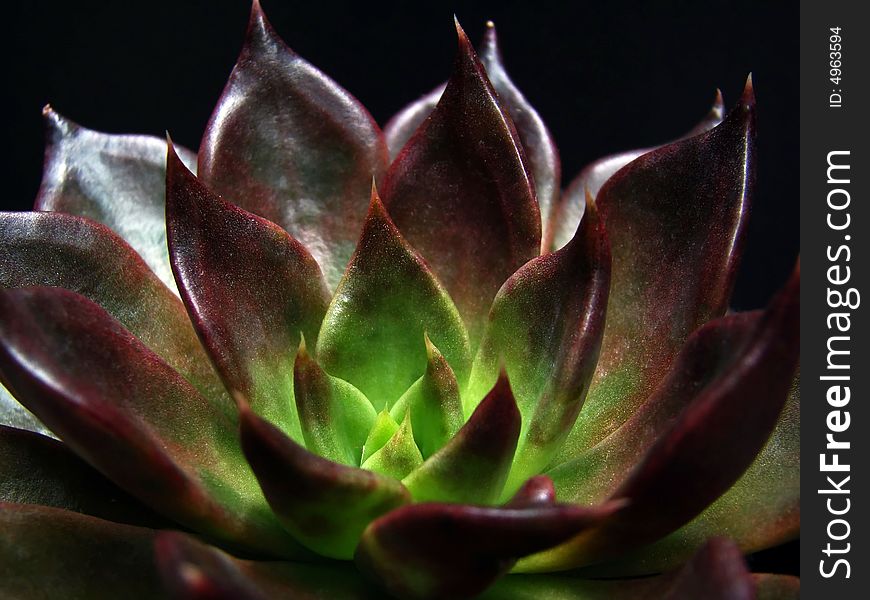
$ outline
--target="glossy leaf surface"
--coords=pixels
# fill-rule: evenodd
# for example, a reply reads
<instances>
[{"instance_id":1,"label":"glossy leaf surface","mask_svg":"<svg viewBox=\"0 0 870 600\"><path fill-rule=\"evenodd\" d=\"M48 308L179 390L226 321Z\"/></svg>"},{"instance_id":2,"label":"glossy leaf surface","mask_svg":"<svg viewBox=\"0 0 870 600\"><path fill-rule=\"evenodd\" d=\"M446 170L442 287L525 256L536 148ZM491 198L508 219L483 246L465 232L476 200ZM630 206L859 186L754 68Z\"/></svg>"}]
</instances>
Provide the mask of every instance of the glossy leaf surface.
<instances>
[{"instance_id":1,"label":"glossy leaf surface","mask_svg":"<svg viewBox=\"0 0 870 600\"><path fill-rule=\"evenodd\" d=\"M244 452L256 475L270 505L286 529L307 546L322 555L333 558L347 559L351 557L361 534L371 520L410 501L410 494L398 481L372 472L335 463L308 452L274 427L243 406L241 414L241 439Z\"/></svg>"},{"instance_id":2,"label":"glossy leaf surface","mask_svg":"<svg viewBox=\"0 0 870 600\"><path fill-rule=\"evenodd\" d=\"M376 413L367 398L357 389L345 381L331 376L324 371L309 354L303 342L295 360L294 377L295 399L306 448L317 454L334 461L353 466L359 466L366 439L376 420Z\"/></svg>"},{"instance_id":3,"label":"glossy leaf surface","mask_svg":"<svg viewBox=\"0 0 870 600\"><path fill-rule=\"evenodd\" d=\"M556 544L600 521L613 511L612 505L592 508L564 505L487 508L466 505L425 503L403 507L376 520L366 529L355 556L356 563L365 572L372 574L385 588L398 597L411 599L446 598L470 598L481 592L510 568L516 558Z\"/></svg>"},{"instance_id":4,"label":"glossy leaf surface","mask_svg":"<svg viewBox=\"0 0 870 600\"><path fill-rule=\"evenodd\" d=\"M728 367L708 385L699 391L692 402L640 460L630 475L610 497L629 500L629 504L601 526L552 551L530 559L522 568L534 570L575 567L601 561L660 538L691 520L733 485L752 463L767 441L786 402L799 355L799 296L800 276L798 267L784 289L777 294L748 341Z\"/></svg>"},{"instance_id":5,"label":"glossy leaf surface","mask_svg":"<svg viewBox=\"0 0 870 600\"><path fill-rule=\"evenodd\" d=\"M222 200L207 189L181 162L170 147L167 162L167 231L172 262L182 297L200 337L230 391L242 394L257 412L273 422L299 442L302 438L293 397L293 364L301 332L310 340L315 340L328 302L328 293L317 263L301 244L276 225Z\"/></svg>"},{"instance_id":6,"label":"glossy leaf surface","mask_svg":"<svg viewBox=\"0 0 870 600\"><path fill-rule=\"evenodd\" d=\"M281 533L240 453L233 422L215 409L192 386L98 306L82 296L57 288L39 287L0 291L0 370L21 401L76 452L122 488L162 514L199 531L247 547L286 556L299 556L299 549L289 537Z\"/></svg>"},{"instance_id":7,"label":"glossy leaf surface","mask_svg":"<svg viewBox=\"0 0 870 600\"><path fill-rule=\"evenodd\" d=\"M244 47L208 125L200 148L199 175L211 189L247 210L278 224L308 248L320 265L331 287L336 285L353 250L366 210L368 193L373 177L380 178L386 167L387 152L380 130L362 105L330 79L287 47L268 22L259 5L255 0Z\"/></svg>"},{"instance_id":8,"label":"glossy leaf surface","mask_svg":"<svg viewBox=\"0 0 870 600\"><path fill-rule=\"evenodd\" d=\"M459 45L453 73L435 110L417 131L391 166L382 189L385 204L399 229L412 245L425 257L456 303L469 329L473 343L478 340L492 299L504 281L525 262L540 253L540 218L531 178L513 123L503 110L491 85L464 32L457 26Z\"/></svg>"},{"instance_id":9,"label":"glossy leaf surface","mask_svg":"<svg viewBox=\"0 0 870 600\"><path fill-rule=\"evenodd\" d=\"M426 335L425 340L427 359L426 372L403 395L391 409L391 416L398 422L409 412L415 439L424 458L431 456L453 437L464 423L464 418L458 382L446 359Z\"/></svg>"},{"instance_id":10,"label":"glossy leaf surface","mask_svg":"<svg viewBox=\"0 0 870 600\"><path fill-rule=\"evenodd\" d=\"M470 390L465 399L473 401L481 385L488 387L495 378L502 360L510 378L523 421L516 457L503 497L509 496L529 477L542 471L563 442L581 409L597 360L603 332L610 281L610 258L607 237L593 204L570 244L561 250L530 261L508 280L495 298L482 344L475 362Z\"/></svg>"},{"instance_id":11,"label":"glossy leaf surface","mask_svg":"<svg viewBox=\"0 0 870 600\"><path fill-rule=\"evenodd\" d=\"M583 215L586 202L586 191L595 199L604 183L624 166L655 148L644 148L611 155L601 158L586 166L570 184L552 207L552 213L545 231L544 248L560 249L571 240ZM721 92L717 91L714 102L710 110L705 116L683 139L704 133L721 123L725 112Z\"/></svg>"},{"instance_id":12,"label":"glossy leaf surface","mask_svg":"<svg viewBox=\"0 0 870 600\"><path fill-rule=\"evenodd\" d=\"M376 192L372 189L372 200L358 246L325 316L317 348L317 357L321 365L332 375L346 380L364 392L376 409L389 408L426 370L427 361L424 334L428 335L444 355L459 379L467 377L471 360L467 334L455 306L424 261L405 240L390 219Z\"/></svg>"},{"instance_id":13,"label":"glossy leaf surface","mask_svg":"<svg viewBox=\"0 0 870 600\"><path fill-rule=\"evenodd\" d=\"M101 306L153 351L182 375L229 417L234 418L234 408L200 343L181 302L167 289L123 240L106 227L92 220L59 213L22 212L18 213L0 213L0 288L17 288L38 285L64 288L81 294Z\"/></svg>"},{"instance_id":14,"label":"glossy leaf surface","mask_svg":"<svg viewBox=\"0 0 870 600\"><path fill-rule=\"evenodd\" d=\"M138 254L167 287L175 291L175 283L169 263L166 240L164 195L166 148L165 141L159 138L141 135L112 135L89 130L61 116L47 105L43 112L47 127L47 140L43 178L34 209L40 211L56 211L89 218L104 224L121 236ZM196 155L180 147L178 153L186 164L195 169Z\"/></svg>"},{"instance_id":15,"label":"glossy leaf surface","mask_svg":"<svg viewBox=\"0 0 870 600\"><path fill-rule=\"evenodd\" d=\"M514 454L521 425L521 416L506 376L503 374L488 395L477 407L463 427L446 445L426 460L423 464L403 480L417 502L435 501L490 504L496 501L504 486Z\"/></svg>"},{"instance_id":16,"label":"glossy leaf surface","mask_svg":"<svg viewBox=\"0 0 870 600\"><path fill-rule=\"evenodd\" d=\"M598 367L585 405L554 465L572 458L619 427L646 398L665 373L681 345L696 327L725 313L741 252L754 177L755 101L749 82L742 98L721 125L704 134L663 147L640 157L607 181L596 201L611 242L612 273L606 325Z\"/></svg>"}]
</instances>

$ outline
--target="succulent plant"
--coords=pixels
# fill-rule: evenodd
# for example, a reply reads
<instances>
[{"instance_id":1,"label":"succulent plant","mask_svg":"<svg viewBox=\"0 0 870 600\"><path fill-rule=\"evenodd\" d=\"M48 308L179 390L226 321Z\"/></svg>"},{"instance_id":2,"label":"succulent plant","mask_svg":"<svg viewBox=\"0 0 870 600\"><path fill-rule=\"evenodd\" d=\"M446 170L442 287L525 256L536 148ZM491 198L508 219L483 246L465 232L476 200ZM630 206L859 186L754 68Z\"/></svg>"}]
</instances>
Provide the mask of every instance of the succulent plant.
<instances>
[{"instance_id":1,"label":"succulent plant","mask_svg":"<svg viewBox=\"0 0 870 600\"><path fill-rule=\"evenodd\" d=\"M798 269L764 311L726 311L744 236L754 176L755 107L751 79L734 108L724 115L721 95L698 127L676 142L605 158L587 167L562 194L558 153L542 120L507 76L490 23L478 56L457 22L458 50L451 79L398 114L382 131L354 98L283 44L255 1L244 49L208 125L198 155L157 138L99 134L45 109L49 132L43 181L34 212L0 214L0 375L5 386L0 427L0 591L4 597L357 598L456 598L525 599L798 597L795 577L749 574L742 555L798 536Z\"/></svg>"}]
</instances>

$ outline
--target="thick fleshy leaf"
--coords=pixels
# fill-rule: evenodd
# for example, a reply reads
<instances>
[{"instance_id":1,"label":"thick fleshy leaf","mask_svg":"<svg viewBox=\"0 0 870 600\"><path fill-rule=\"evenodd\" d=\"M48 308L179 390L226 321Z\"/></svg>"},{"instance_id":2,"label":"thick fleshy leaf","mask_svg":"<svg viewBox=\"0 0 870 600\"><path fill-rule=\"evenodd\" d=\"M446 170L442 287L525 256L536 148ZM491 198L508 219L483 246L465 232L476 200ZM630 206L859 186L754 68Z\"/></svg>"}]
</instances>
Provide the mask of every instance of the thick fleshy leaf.
<instances>
[{"instance_id":1,"label":"thick fleshy leaf","mask_svg":"<svg viewBox=\"0 0 870 600\"><path fill-rule=\"evenodd\" d=\"M503 489L515 451L521 425L521 417L506 375L502 374L494 387L483 401L479 404L466 423L446 445L426 460L421 466L406 477L403 482L418 502L432 501L457 502L476 504L490 504L495 502Z\"/></svg>"},{"instance_id":2,"label":"thick fleshy leaf","mask_svg":"<svg viewBox=\"0 0 870 600\"><path fill-rule=\"evenodd\" d=\"M368 458L384 446L393 436L399 430L399 424L393 419L388 411L384 409L378 415L373 426L369 433L364 446L360 464L364 463Z\"/></svg>"},{"instance_id":3,"label":"thick fleshy leaf","mask_svg":"<svg viewBox=\"0 0 870 600\"><path fill-rule=\"evenodd\" d=\"M25 504L0 504L0 597L34 600L52 600L58 598L98 600L130 599L152 600L165 597L154 563L152 548L154 530L116 523L56 508Z\"/></svg>"},{"instance_id":4,"label":"thick fleshy leaf","mask_svg":"<svg viewBox=\"0 0 870 600\"><path fill-rule=\"evenodd\" d=\"M167 287L175 291L175 283L169 263L166 240L164 199L165 187L165 142L157 137L138 135L112 135L89 130L61 116L47 105L43 111L47 126L47 140L43 178L34 209L40 211L56 211L90 218L104 224L126 240ZM196 155L180 147L179 154L185 163L195 169Z\"/></svg>"},{"instance_id":5,"label":"thick fleshy leaf","mask_svg":"<svg viewBox=\"0 0 870 600\"><path fill-rule=\"evenodd\" d=\"M380 178L386 168L387 152L380 130L363 106L338 85L287 47L270 25L255 0L244 47L208 125L200 148L199 173L206 185L243 208L280 225L309 249L320 265L331 287L336 285L353 250L366 210L368 190L373 177Z\"/></svg>"},{"instance_id":6,"label":"thick fleshy leaf","mask_svg":"<svg viewBox=\"0 0 870 600\"><path fill-rule=\"evenodd\" d=\"M114 521L151 527L166 526L169 522L157 515L114 485L92 467L83 461L61 442L33 432L0 426L0 502L35 504L66 509Z\"/></svg>"},{"instance_id":7,"label":"thick fleshy leaf","mask_svg":"<svg viewBox=\"0 0 870 600\"><path fill-rule=\"evenodd\" d=\"M526 156L533 179L544 231L548 229L547 221L551 212L551 208L558 199L561 176L561 167L557 149L551 135L539 115L509 77L504 65L497 39L495 27L492 22L487 22L485 35L479 50L479 58L504 110L514 123L518 137ZM390 120L384 131L391 158L395 159L400 151L427 117L433 112L445 89L444 84L407 106ZM578 219L569 235L573 235Z\"/></svg>"},{"instance_id":8,"label":"thick fleshy leaf","mask_svg":"<svg viewBox=\"0 0 870 600\"><path fill-rule=\"evenodd\" d=\"M53 433L40 422L38 418L29 411L15 399L13 395L0 383L0 424L18 429L29 431L42 434L46 436L55 437Z\"/></svg>"},{"instance_id":9,"label":"thick fleshy leaf","mask_svg":"<svg viewBox=\"0 0 870 600\"><path fill-rule=\"evenodd\" d=\"M126 243L109 229L95 221L60 213L19 212L15 213L0 213L0 288L15 288L40 285L64 288L84 295L107 311L152 350L183 376L228 416L234 418L235 409L222 384L201 346L182 303L165 287Z\"/></svg>"},{"instance_id":10,"label":"thick fleshy leaf","mask_svg":"<svg viewBox=\"0 0 870 600\"><path fill-rule=\"evenodd\" d=\"M156 561L165 585L177 600L266 600L270 599L317 600L383 600L382 593L370 586L350 564L322 565L269 561L251 561L238 559L186 535L176 532L163 532L156 535L155 547Z\"/></svg>"},{"instance_id":11,"label":"thick fleshy leaf","mask_svg":"<svg viewBox=\"0 0 870 600\"><path fill-rule=\"evenodd\" d=\"M570 505L543 505L520 508L506 507L483 507L453 504L424 503L402 507L376 520L366 529L355 555L357 566L377 580L395 596L408 599L469 598L481 592L508 571L516 558L554 545L599 522L613 512L614 506L585 507Z\"/></svg>"},{"instance_id":12,"label":"thick fleshy leaf","mask_svg":"<svg viewBox=\"0 0 870 600\"><path fill-rule=\"evenodd\" d=\"M770 574L754 574L753 576L756 586L756 600L798 600L800 596L800 578L793 576Z\"/></svg>"},{"instance_id":13,"label":"thick fleshy leaf","mask_svg":"<svg viewBox=\"0 0 870 600\"><path fill-rule=\"evenodd\" d=\"M517 269L540 252L540 216L531 179L522 148L511 120L504 111L468 39L457 23L459 46L452 76L435 110L421 126L390 167L383 186L384 201L397 226L412 245L425 257L456 303L469 329L473 343L478 340L491 302L502 283Z\"/></svg>"},{"instance_id":14,"label":"thick fleshy leaf","mask_svg":"<svg viewBox=\"0 0 870 600\"><path fill-rule=\"evenodd\" d=\"M365 527L374 519L410 501L410 494L398 481L372 472L335 463L312 454L294 442L269 423L258 417L242 403L241 410L241 439L244 452L256 475L270 505L284 526L297 539L313 550L327 557L346 559L351 557Z\"/></svg>"},{"instance_id":15,"label":"thick fleshy leaf","mask_svg":"<svg viewBox=\"0 0 870 600\"><path fill-rule=\"evenodd\" d=\"M321 365L332 375L349 381L365 394L376 409L390 408L400 397L426 370L427 361L424 334L428 335L442 352L461 382L467 377L471 360L467 334L456 307L423 260L405 240L390 219L376 192L372 188L372 198L359 243L324 319L317 348L317 357Z\"/></svg>"},{"instance_id":16,"label":"thick fleshy leaf","mask_svg":"<svg viewBox=\"0 0 870 600\"><path fill-rule=\"evenodd\" d=\"M799 377L796 377L776 428L762 451L750 467L734 485L692 521L655 543L622 555L616 560L593 566L583 572L593 577L627 576L660 572L685 562L693 551L713 536L729 536L737 542L744 553L756 552L797 538L800 530L800 398Z\"/></svg>"},{"instance_id":17,"label":"thick fleshy leaf","mask_svg":"<svg viewBox=\"0 0 870 600\"><path fill-rule=\"evenodd\" d=\"M401 425L386 443L369 457L361 466L365 469L370 470L395 479L400 480L422 464L423 458L415 440L411 420L411 414L407 412Z\"/></svg>"},{"instance_id":18,"label":"thick fleshy leaf","mask_svg":"<svg viewBox=\"0 0 870 600\"><path fill-rule=\"evenodd\" d=\"M508 374L524 421L514 463L502 497L510 496L529 477L542 471L562 444L580 411L597 362L605 321L605 314L610 283L610 257L607 238L595 207L591 205L572 242L559 251L534 259L525 265L507 281L495 298L481 346L476 359L466 400L473 401L481 384L487 388L496 377L502 360Z\"/></svg>"},{"instance_id":19,"label":"thick fleshy leaf","mask_svg":"<svg viewBox=\"0 0 870 600\"><path fill-rule=\"evenodd\" d=\"M570 241L584 213L586 195L587 191L594 199L607 180L623 167L642 155L655 149L655 147L628 151L604 157L586 166L570 184L551 209L551 215L544 233L544 248L559 249ZM721 93L718 89L712 107L702 120L690 131L682 139L701 134L720 124L725 112Z\"/></svg>"},{"instance_id":20,"label":"thick fleshy leaf","mask_svg":"<svg viewBox=\"0 0 870 600\"><path fill-rule=\"evenodd\" d=\"M213 407L193 387L100 307L80 295L58 288L38 287L0 291L0 372L20 400L79 455L128 492L161 513L196 530L244 547L296 557L302 550L279 528L240 452L234 423Z\"/></svg>"},{"instance_id":21,"label":"thick fleshy leaf","mask_svg":"<svg viewBox=\"0 0 870 600\"><path fill-rule=\"evenodd\" d=\"M554 464L560 464L598 442L627 420L665 374L673 358L690 333L700 325L725 313L740 256L754 178L755 103L750 81L740 101L719 126L706 133L658 149L640 157L611 177L595 199L610 239L612 256L612 282L607 311L607 320L598 367L584 407Z\"/></svg>"},{"instance_id":22,"label":"thick fleshy leaf","mask_svg":"<svg viewBox=\"0 0 870 600\"><path fill-rule=\"evenodd\" d=\"M303 339L296 357L294 372L295 399L305 444L308 449L325 458L348 465L358 466L369 434L377 418L374 408L362 393L346 381L333 377L326 373L308 353Z\"/></svg>"},{"instance_id":23,"label":"thick fleshy leaf","mask_svg":"<svg viewBox=\"0 0 870 600\"><path fill-rule=\"evenodd\" d=\"M300 331L310 340L316 340L329 297L318 264L301 244L276 225L224 201L212 193L184 166L170 145L167 160L166 198L167 232L171 258L183 300L200 337L230 391L243 394L257 413L277 424L297 441L302 439L293 393L293 367Z\"/></svg>"},{"instance_id":24,"label":"thick fleshy leaf","mask_svg":"<svg viewBox=\"0 0 870 600\"><path fill-rule=\"evenodd\" d=\"M592 448L549 472L559 492L560 501L588 503L600 502L617 489L629 476L639 457L643 456L673 424L704 388L710 384L738 359L761 321L762 310L728 315L712 321L698 328L689 338L675 358L670 370L647 400L622 426Z\"/></svg>"},{"instance_id":25,"label":"thick fleshy leaf","mask_svg":"<svg viewBox=\"0 0 870 600\"><path fill-rule=\"evenodd\" d=\"M799 354L799 266L786 286L773 300L748 342L718 377L698 392L694 400L649 450L611 497L630 501L625 507L600 526L551 551L529 559L521 568L534 571L570 568L602 561L658 539L690 521L732 486L753 462L773 431L788 395Z\"/></svg>"},{"instance_id":26,"label":"thick fleshy leaf","mask_svg":"<svg viewBox=\"0 0 870 600\"><path fill-rule=\"evenodd\" d=\"M677 576L670 590L663 596L663 600L694 600L702 598L706 600L755 600L755 584L739 549L733 541L722 538L713 538L687 563Z\"/></svg>"},{"instance_id":27,"label":"thick fleshy leaf","mask_svg":"<svg viewBox=\"0 0 870 600\"><path fill-rule=\"evenodd\" d=\"M550 505L555 503L555 489L552 481L547 475L536 475L525 482L505 506L520 508L541 505Z\"/></svg>"},{"instance_id":28,"label":"thick fleshy leaf","mask_svg":"<svg viewBox=\"0 0 870 600\"><path fill-rule=\"evenodd\" d=\"M402 396L391 409L390 414L397 421L403 419L409 410L415 439L423 457L427 458L433 454L458 432L464 422L464 418L459 386L453 371L445 358L426 334L425 339L427 358L426 372Z\"/></svg>"}]
</instances>

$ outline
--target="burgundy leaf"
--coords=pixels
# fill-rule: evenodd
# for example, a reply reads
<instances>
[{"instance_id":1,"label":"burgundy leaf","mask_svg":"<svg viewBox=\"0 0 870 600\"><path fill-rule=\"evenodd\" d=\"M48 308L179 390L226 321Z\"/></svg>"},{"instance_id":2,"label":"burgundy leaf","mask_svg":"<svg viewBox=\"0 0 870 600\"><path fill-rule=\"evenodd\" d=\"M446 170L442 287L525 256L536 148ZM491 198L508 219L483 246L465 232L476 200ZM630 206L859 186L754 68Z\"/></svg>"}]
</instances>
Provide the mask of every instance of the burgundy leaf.
<instances>
[{"instance_id":1,"label":"burgundy leaf","mask_svg":"<svg viewBox=\"0 0 870 600\"><path fill-rule=\"evenodd\" d=\"M0 426L0 502L35 504L71 510L113 521L149 527L167 526L169 522L162 518L117 487L92 467L77 456L61 442L33 432Z\"/></svg>"},{"instance_id":2,"label":"burgundy leaf","mask_svg":"<svg viewBox=\"0 0 870 600\"><path fill-rule=\"evenodd\" d=\"M267 21L258 1L254 1L245 45L209 123L201 145L198 174L211 189L253 213L279 224L309 249L319 263L331 287L336 285L352 252L366 211L369 190L373 177L380 178L386 167L387 151L380 130L363 106L343 89L287 47Z\"/></svg>"},{"instance_id":3,"label":"burgundy leaf","mask_svg":"<svg viewBox=\"0 0 870 600\"><path fill-rule=\"evenodd\" d=\"M672 588L663 596L663 600L695 600L703 598L705 600L755 600L755 584L748 570L741 551L733 541L721 538L713 538L687 563L677 576Z\"/></svg>"},{"instance_id":4,"label":"burgundy leaf","mask_svg":"<svg viewBox=\"0 0 870 600\"><path fill-rule=\"evenodd\" d=\"M502 373L495 385L483 401L479 404L466 423L449 442L403 480L416 501L437 501L482 504L494 503L503 489L514 455L521 424L521 417L506 375Z\"/></svg>"},{"instance_id":5,"label":"burgundy leaf","mask_svg":"<svg viewBox=\"0 0 870 600\"><path fill-rule=\"evenodd\" d=\"M508 507L518 508L553 505L555 502L556 491L552 481L547 475L537 475L527 480L506 505Z\"/></svg>"},{"instance_id":6,"label":"burgundy leaf","mask_svg":"<svg viewBox=\"0 0 870 600\"><path fill-rule=\"evenodd\" d=\"M277 424L297 441L302 439L293 392L293 365L301 331L311 341L315 341L330 297L316 262L301 244L276 225L224 201L209 191L183 164L170 146L167 161L167 231L172 262L183 300L202 341L229 389L244 396L258 413Z\"/></svg>"},{"instance_id":7,"label":"burgundy leaf","mask_svg":"<svg viewBox=\"0 0 870 600\"><path fill-rule=\"evenodd\" d=\"M56 211L91 218L106 225L127 241L165 285L175 290L166 244L164 197L165 187L165 141L155 137L139 135L112 135L89 130L61 116L47 105L43 111L47 126L47 141L42 182L34 208L39 211ZM179 147L179 153L186 164L195 166L196 154Z\"/></svg>"},{"instance_id":8,"label":"burgundy leaf","mask_svg":"<svg viewBox=\"0 0 870 600\"><path fill-rule=\"evenodd\" d=\"M241 546L286 556L301 556L301 550L277 525L241 456L234 423L212 406L184 379L101 308L80 295L59 288L37 287L0 291L0 374L17 398L54 431L79 455L118 485L159 512L191 528Z\"/></svg>"},{"instance_id":9,"label":"burgundy leaf","mask_svg":"<svg viewBox=\"0 0 870 600\"><path fill-rule=\"evenodd\" d=\"M557 149L551 135L539 115L509 77L505 68L498 43L494 24L490 21L487 25L485 36L479 50L480 60L504 110L513 121L533 178L544 231L548 230L547 223L552 207L558 198L561 175L561 167ZM433 112L445 89L444 84L407 106L390 120L384 131L391 158L395 159L400 151L427 117ZM578 219L569 235L573 235Z\"/></svg>"},{"instance_id":10,"label":"burgundy leaf","mask_svg":"<svg viewBox=\"0 0 870 600\"><path fill-rule=\"evenodd\" d=\"M39 285L64 288L84 295L107 311L152 350L182 375L228 417L235 418L235 408L199 342L182 303L158 279L128 245L108 228L89 219L58 213L20 212L16 213L0 213L0 288L15 288Z\"/></svg>"},{"instance_id":11,"label":"burgundy leaf","mask_svg":"<svg viewBox=\"0 0 870 600\"><path fill-rule=\"evenodd\" d=\"M640 460L630 475L610 497L616 499L626 499L628 504L604 523L557 549L530 559L522 568L532 570L575 567L601 561L655 540L688 522L733 485L754 460L770 436L788 396L799 355L799 299L800 273L798 267L790 280L773 300L746 344L731 363L712 382L701 389L692 402Z\"/></svg>"},{"instance_id":12,"label":"burgundy leaf","mask_svg":"<svg viewBox=\"0 0 870 600\"><path fill-rule=\"evenodd\" d=\"M382 594L368 585L351 566L339 564L322 565L269 561L253 561L237 559L190 536L175 532L164 532L156 535L155 546L156 561L165 585L178 600L258 600L272 599L303 600L383 600Z\"/></svg>"},{"instance_id":13,"label":"burgundy leaf","mask_svg":"<svg viewBox=\"0 0 870 600\"><path fill-rule=\"evenodd\" d=\"M607 180L623 167L637 158L655 149L655 147L628 151L604 157L586 166L570 184L552 208L552 213L544 232L544 248L559 249L570 241L584 213L586 195L587 191L594 199ZM706 132L722 122L725 110L721 93L718 89L713 105L703 119L680 140Z\"/></svg>"},{"instance_id":14,"label":"burgundy leaf","mask_svg":"<svg viewBox=\"0 0 870 600\"><path fill-rule=\"evenodd\" d=\"M410 494L397 480L371 472L335 463L308 452L267 422L258 417L242 403L241 408L241 439L244 452L256 475L270 505L286 529L304 544L322 555L334 558L350 558L365 527L375 518L410 501Z\"/></svg>"},{"instance_id":15,"label":"burgundy leaf","mask_svg":"<svg viewBox=\"0 0 870 600\"><path fill-rule=\"evenodd\" d=\"M596 524L613 512L615 506L584 507L558 504L487 508L467 505L424 503L399 508L373 522L364 533L355 557L358 566L382 584L389 592L398 597L411 599L470 598L480 593L508 571L518 557L558 544L579 532Z\"/></svg>"},{"instance_id":16,"label":"burgundy leaf","mask_svg":"<svg viewBox=\"0 0 870 600\"><path fill-rule=\"evenodd\" d=\"M479 339L492 298L505 280L525 262L540 253L540 216L524 154L511 119L504 111L467 37L457 23L459 46L452 76L434 112L420 127L391 166L382 189L385 204L398 228L413 246L425 257L456 303L469 329L473 345Z\"/></svg>"},{"instance_id":17,"label":"burgundy leaf","mask_svg":"<svg viewBox=\"0 0 870 600\"><path fill-rule=\"evenodd\" d=\"M563 443L580 411L595 369L605 323L605 312L610 284L610 257L607 237L593 204L570 244L560 250L529 261L506 282L495 298L478 355L476 359L466 400L471 402L494 381L501 361L509 374L523 421L516 457L503 496L511 494L529 477L543 470Z\"/></svg>"},{"instance_id":18,"label":"burgundy leaf","mask_svg":"<svg viewBox=\"0 0 870 600\"><path fill-rule=\"evenodd\" d=\"M704 134L657 149L640 157L614 175L601 190L596 201L610 239L612 255L612 283L599 365L584 407L555 464L565 461L589 448L621 425L643 402L667 370L673 358L690 333L700 325L725 313L742 247L754 176L755 101L750 81L742 98L721 125Z\"/></svg>"}]
</instances>

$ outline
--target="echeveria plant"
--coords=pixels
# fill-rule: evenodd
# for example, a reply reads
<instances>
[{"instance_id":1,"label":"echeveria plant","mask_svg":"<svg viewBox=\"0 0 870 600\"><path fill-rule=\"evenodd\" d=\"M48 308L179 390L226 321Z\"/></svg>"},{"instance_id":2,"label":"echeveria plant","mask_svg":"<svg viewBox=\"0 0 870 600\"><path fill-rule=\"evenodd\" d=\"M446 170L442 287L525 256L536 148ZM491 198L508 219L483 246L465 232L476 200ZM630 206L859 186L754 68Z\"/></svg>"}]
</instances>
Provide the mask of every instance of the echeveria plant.
<instances>
[{"instance_id":1,"label":"echeveria plant","mask_svg":"<svg viewBox=\"0 0 870 600\"><path fill-rule=\"evenodd\" d=\"M798 269L765 310L725 314L742 245L754 176L755 111L752 84L726 116L720 98L698 127L676 143L602 159L587 168L562 194L559 158L548 129L505 73L491 23L478 56L457 23L458 51L451 80L403 111L382 130L354 98L284 45L255 3L245 46L208 125L198 155L156 138L90 132L46 108L49 135L44 176L34 212L0 215L0 373L5 389L0 438L0 596L19 598L456 598L525 599L798 597L795 577L749 574L741 554L776 545L798 533Z\"/></svg>"}]
</instances>

